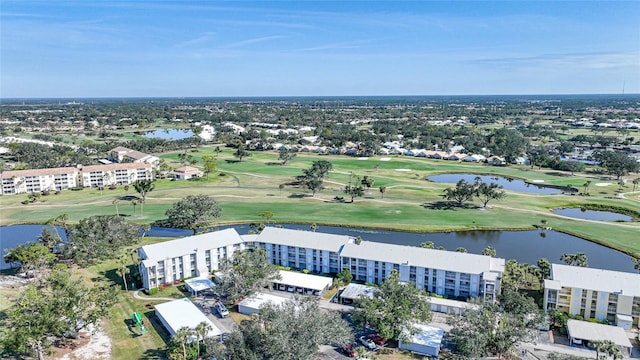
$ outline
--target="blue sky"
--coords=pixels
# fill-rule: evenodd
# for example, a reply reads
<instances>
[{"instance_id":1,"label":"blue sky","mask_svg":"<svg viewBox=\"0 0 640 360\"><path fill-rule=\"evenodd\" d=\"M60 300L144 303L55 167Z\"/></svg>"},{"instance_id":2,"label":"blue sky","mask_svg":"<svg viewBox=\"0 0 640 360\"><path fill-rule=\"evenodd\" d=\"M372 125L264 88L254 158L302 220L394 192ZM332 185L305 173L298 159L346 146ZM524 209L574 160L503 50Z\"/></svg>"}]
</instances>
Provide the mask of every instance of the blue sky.
<instances>
[{"instance_id":1,"label":"blue sky","mask_svg":"<svg viewBox=\"0 0 640 360\"><path fill-rule=\"evenodd\" d=\"M278 96L553 94L622 93L640 93L640 1L501 1L444 2L426 1L193 1L18 1L0 0L0 96L4 98L69 97Z\"/></svg>"}]
</instances>

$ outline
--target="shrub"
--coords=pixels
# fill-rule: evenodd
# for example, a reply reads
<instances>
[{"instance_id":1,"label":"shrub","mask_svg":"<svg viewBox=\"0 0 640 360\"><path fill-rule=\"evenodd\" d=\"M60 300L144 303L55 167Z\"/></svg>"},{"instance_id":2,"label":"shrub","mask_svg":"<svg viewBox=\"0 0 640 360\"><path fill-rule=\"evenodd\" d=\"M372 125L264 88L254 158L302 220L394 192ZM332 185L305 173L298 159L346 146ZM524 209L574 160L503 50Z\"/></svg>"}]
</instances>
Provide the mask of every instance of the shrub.
<instances>
[{"instance_id":1,"label":"shrub","mask_svg":"<svg viewBox=\"0 0 640 360\"><path fill-rule=\"evenodd\" d=\"M159 289L157 288L152 288L147 291L148 296L149 295L154 295L158 293Z\"/></svg>"},{"instance_id":2,"label":"shrub","mask_svg":"<svg viewBox=\"0 0 640 360\"><path fill-rule=\"evenodd\" d=\"M78 187L74 187L70 188L70 190L75 191L80 191L84 189L84 187L80 186L76 186Z\"/></svg>"},{"instance_id":3,"label":"shrub","mask_svg":"<svg viewBox=\"0 0 640 360\"><path fill-rule=\"evenodd\" d=\"M58 195L62 192L60 190L56 190L54 194L57 195Z\"/></svg>"},{"instance_id":4,"label":"shrub","mask_svg":"<svg viewBox=\"0 0 640 360\"><path fill-rule=\"evenodd\" d=\"M46 196L50 195L50 191L48 190L43 190L42 193L43 196Z\"/></svg>"},{"instance_id":5,"label":"shrub","mask_svg":"<svg viewBox=\"0 0 640 360\"><path fill-rule=\"evenodd\" d=\"M109 188L109 190L114 190L118 187L115 185L110 185Z\"/></svg>"},{"instance_id":6,"label":"shrub","mask_svg":"<svg viewBox=\"0 0 640 360\"><path fill-rule=\"evenodd\" d=\"M20 203L27 205L25 204L28 204L32 202L28 199L24 200Z\"/></svg>"}]
</instances>

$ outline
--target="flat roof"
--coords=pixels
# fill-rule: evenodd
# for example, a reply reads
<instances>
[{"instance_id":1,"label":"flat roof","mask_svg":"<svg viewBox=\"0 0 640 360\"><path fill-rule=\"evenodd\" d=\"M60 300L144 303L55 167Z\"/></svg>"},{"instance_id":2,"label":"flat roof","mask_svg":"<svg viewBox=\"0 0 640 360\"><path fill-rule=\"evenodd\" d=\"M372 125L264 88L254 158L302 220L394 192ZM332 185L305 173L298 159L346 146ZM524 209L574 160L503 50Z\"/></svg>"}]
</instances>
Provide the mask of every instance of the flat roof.
<instances>
[{"instance_id":1,"label":"flat roof","mask_svg":"<svg viewBox=\"0 0 640 360\"><path fill-rule=\"evenodd\" d=\"M290 271L278 270L281 276L281 280L273 280L274 283L289 285L303 288L321 291L325 289L332 284L333 279L329 277L307 274L296 272Z\"/></svg>"},{"instance_id":2,"label":"flat roof","mask_svg":"<svg viewBox=\"0 0 640 360\"><path fill-rule=\"evenodd\" d=\"M265 304L270 303L277 305L283 304L290 299L274 295L263 293L259 293L248 297L239 303L239 305L255 309L261 309Z\"/></svg>"},{"instance_id":3,"label":"flat roof","mask_svg":"<svg viewBox=\"0 0 640 360\"><path fill-rule=\"evenodd\" d=\"M574 338L590 341L604 341L609 340L619 346L631 348L632 346L623 328L619 327L572 319L567 320L567 330L569 335Z\"/></svg>"},{"instance_id":4,"label":"flat roof","mask_svg":"<svg viewBox=\"0 0 640 360\"><path fill-rule=\"evenodd\" d=\"M187 327L193 329L201 322L205 322L212 327L206 336L210 337L214 337L219 335L223 332L215 326L188 298L183 298L176 300L156 305L155 306L155 311L161 318L165 320L165 324L171 336L174 336L179 329L183 327Z\"/></svg>"},{"instance_id":5,"label":"flat roof","mask_svg":"<svg viewBox=\"0 0 640 360\"><path fill-rule=\"evenodd\" d=\"M368 241L362 241L360 245L353 243L345 244L343 249L340 255L344 257L358 258L363 259L398 264L407 264L409 265L455 272L473 274L479 274L489 271L500 271L500 264L503 270L505 260L498 258L492 258L488 256L473 254L422 248L414 246L410 246Z\"/></svg>"},{"instance_id":6,"label":"flat roof","mask_svg":"<svg viewBox=\"0 0 640 360\"><path fill-rule=\"evenodd\" d=\"M354 238L344 235L337 235L318 232L280 228L270 227L266 227L260 234L255 241L260 242L305 248L310 248L334 252L338 253L343 245Z\"/></svg>"},{"instance_id":7,"label":"flat roof","mask_svg":"<svg viewBox=\"0 0 640 360\"><path fill-rule=\"evenodd\" d=\"M358 299L361 295L366 297L373 298L374 291L378 291L376 287L350 283L345 288L340 295L341 298L352 299Z\"/></svg>"},{"instance_id":8,"label":"flat roof","mask_svg":"<svg viewBox=\"0 0 640 360\"><path fill-rule=\"evenodd\" d=\"M216 286L210 279L206 278L193 278L191 279L185 280L185 284L191 289L196 292L198 292L213 288L217 287Z\"/></svg>"},{"instance_id":9,"label":"flat roof","mask_svg":"<svg viewBox=\"0 0 640 360\"><path fill-rule=\"evenodd\" d=\"M545 289L556 290L561 290L562 286L561 282L556 280L546 279L544 281L544 287Z\"/></svg>"},{"instance_id":10,"label":"flat roof","mask_svg":"<svg viewBox=\"0 0 640 360\"><path fill-rule=\"evenodd\" d=\"M413 326L417 328L418 332L413 335L408 335L408 343L416 344L420 345L427 346L434 348L440 348L444 334L444 329L422 324L414 324Z\"/></svg>"},{"instance_id":11,"label":"flat roof","mask_svg":"<svg viewBox=\"0 0 640 360\"><path fill-rule=\"evenodd\" d=\"M462 309L473 308L477 308L478 306L474 304L467 302L455 300L436 297L429 297L429 302L432 304L442 305L450 307L460 308Z\"/></svg>"},{"instance_id":12,"label":"flat roof","mask_svg":"<svg viewBox=\"0 0 640 360\"><path fill-rule=\"evenodd\" d=\"M223 230L186 237L164 242L143 246L141 248L146 258L143 260L153 260L157 261L191 254L200 249L201 251L238 244L242 244L242 240L234 228L229 228Z\"/></svg>"},{"instance_id":13,"label":"flat roof","mask_svg":"<svg viewBox=\"0 0 640 360\"><path fill-rule=\"evenodd\" d=\"M640 274L600 269L563 265L554 263L552 266L552 279L558 281L565 287L578 288L613 293L626 296L640 297Z\"/></svg>"}]
</instances>

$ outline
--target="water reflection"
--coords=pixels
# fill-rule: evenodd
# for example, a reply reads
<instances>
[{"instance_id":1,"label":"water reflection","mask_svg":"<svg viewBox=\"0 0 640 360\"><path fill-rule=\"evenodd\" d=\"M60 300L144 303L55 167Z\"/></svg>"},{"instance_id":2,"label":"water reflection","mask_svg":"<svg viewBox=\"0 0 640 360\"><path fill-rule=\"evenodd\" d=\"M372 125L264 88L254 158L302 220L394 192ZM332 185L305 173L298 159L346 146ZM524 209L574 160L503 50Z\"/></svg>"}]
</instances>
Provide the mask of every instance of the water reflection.
<instances>
[{"instance_id":1,"label":"water reflection","mask_svg":"<svg viewBox=\"0 0 640 360\"><path fill-rule=\"evenodd\" d=\"M552 210L554 213L560 215L574 218L591 220L608 221L621 221L626 222L633 221L633 218L630 216L613 212L607 211L603 211L587 210L583 208L564 208Z\"/></svg>"},{"instance_id":2,"label":"water reflection","mask_svg":"<svg viewBox=\"0 0 640 360\"><path fill-rule=\"evenodd\" d=\"M480 177L483 182L488 183L495 183L501 186L506 190L542 194L559 194L563 192L561 189L528 183L523 180L506 177L491 175L461 174L440 174L426 177L429 180L438 183L450 183L454 184L462 179L471 183L475 182L475 177Z\"/></svg>"},{"instance_id":3,"label":"water reflection","mask_svg":"<svg viewBox=\"0 0 640 360\"><path fill-rule=\"evenodd\" d=\"M495 248L498 257L516 260L520 262L532 264L541 258L546 258L553 262L560 263L560 256L565 253L585 252L590 267L629 272L636 272L628 255L580 238L551 230L511 231L472 231L437 233L412 233L382 230L326 226L319 226L317 231L355 237L360 236L363 240L415 246L428 241L434 242L436 248L441 246L453 252L459 247L465 248L471 253L480 254L488 246ZM25 242L37 240L44 225L15 225L0 227L1 250L4 255L4 250ZM156 237L181 237L193 235L193 231L189 230L152 227L146 235ZM248 224L219 226L219 229L234 227L241 234L249 234L250 228ZM310 231L310 225L288 224L279 224L286 228Z\"/></svg>"}]
</instances>

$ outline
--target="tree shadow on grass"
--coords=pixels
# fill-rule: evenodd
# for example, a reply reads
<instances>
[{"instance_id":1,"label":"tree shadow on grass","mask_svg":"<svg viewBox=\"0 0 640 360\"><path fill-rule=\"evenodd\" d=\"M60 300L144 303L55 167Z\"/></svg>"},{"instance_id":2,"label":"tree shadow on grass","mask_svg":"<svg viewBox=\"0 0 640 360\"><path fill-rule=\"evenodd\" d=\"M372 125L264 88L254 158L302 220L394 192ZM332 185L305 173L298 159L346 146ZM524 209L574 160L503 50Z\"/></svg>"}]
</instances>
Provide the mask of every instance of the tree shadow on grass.
<instances>
[{"instance_id":1,"label":"tree shadow on grass","mask_svg":"<svg viewBox=\"0 0 640 360\"><path fill-rule=\"evenodd\" d=\"M421 205L421 206L426 209L437 210L456 210L457 207L452 203L448 201L435 201L437 202L425 203Z\"/></svg>"},{"instance_id":2,"label":"tree shadow on grass","mask_svg":"<svg viewBox=\"0 0 640 360\"><path fill-rule=\"evenodd\" d=\"M225 159L225 162L229 164L233 164L241 162L239 161L241 160L229 159Z\"/></svg>"},{"instance_id":3,"label":"tree shadow on grass","mask_svg":"<svg viewBox=\"0 0 640 360\"><path fill-rule=\"evenodd\" d=\"M166 352L164 350L156 349L147 349L142 355L139 359L142 360L163 360L167 358Z\"/></svg>"},{"instance_id":4,"label":"tree shadow on grass","mask_svg":"<svg viewBox=\"0 0 640 360\"><path fill-rule=\"evenodd\" d=\"M292 194L287 197L289 198L293 198L297 199L306 197L308 195L304 194Z\"/></svg>"}]
</instances>

